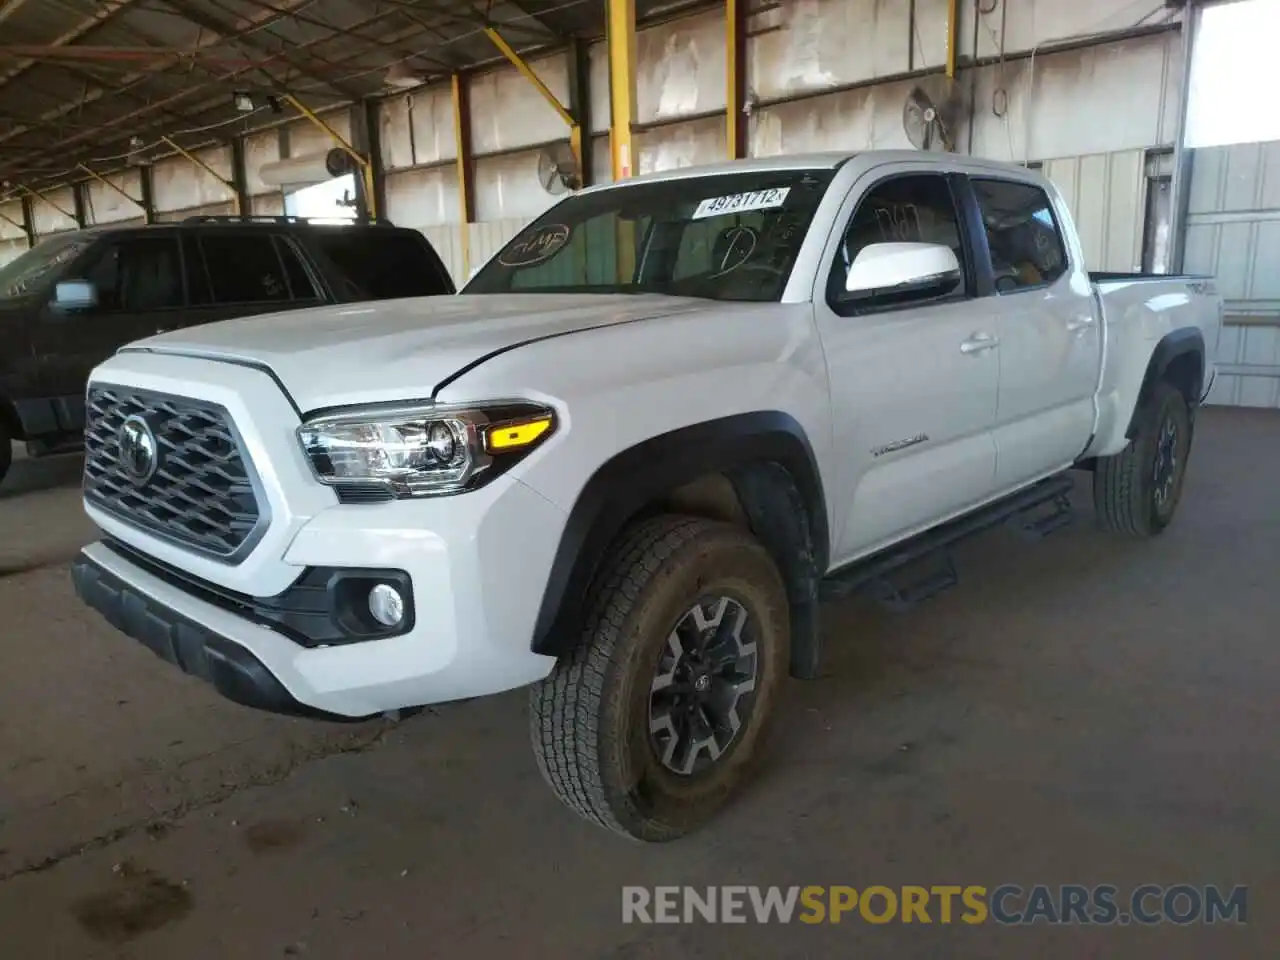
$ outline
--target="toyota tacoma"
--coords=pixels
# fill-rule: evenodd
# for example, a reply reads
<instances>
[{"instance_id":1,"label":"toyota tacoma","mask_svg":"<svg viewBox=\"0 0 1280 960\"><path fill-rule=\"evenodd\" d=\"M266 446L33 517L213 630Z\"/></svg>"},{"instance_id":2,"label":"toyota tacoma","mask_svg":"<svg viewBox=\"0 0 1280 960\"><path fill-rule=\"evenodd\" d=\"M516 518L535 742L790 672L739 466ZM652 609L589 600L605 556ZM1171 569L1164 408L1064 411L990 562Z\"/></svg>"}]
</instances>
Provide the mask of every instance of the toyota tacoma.
<instances>
[{"instance_id":1,"label":"toyota tacoma","mask_svg":"<svg viewBox=\"0 0 1280 960\"><path fill-rule=\"evenodd\" d=\"M327 718L361 718L529 686L532 744L543 774L560 799L586 819L635 839L670 840L707 821L755 767L786 676L812 677L819 669L818 602L858 590L905 607L955 580L953 568L904 582L961 537L1012 518L1041 534L1063 522L1072 470L1091 470L1095 516L1107 530L1148 538L1168 526L1179 504L1198 406L1207 393L1222 305L1210 277L1091 274L1062 197L1043 176L1021 167L947 154L875 152L768 158L657 174L570 194L516 235L454 296L336 305L177 330L124 347L92 372L87 394L84 506L103 533L72 566L78 595L116 627L242 705Z\"/></svg>"}]
</instances>

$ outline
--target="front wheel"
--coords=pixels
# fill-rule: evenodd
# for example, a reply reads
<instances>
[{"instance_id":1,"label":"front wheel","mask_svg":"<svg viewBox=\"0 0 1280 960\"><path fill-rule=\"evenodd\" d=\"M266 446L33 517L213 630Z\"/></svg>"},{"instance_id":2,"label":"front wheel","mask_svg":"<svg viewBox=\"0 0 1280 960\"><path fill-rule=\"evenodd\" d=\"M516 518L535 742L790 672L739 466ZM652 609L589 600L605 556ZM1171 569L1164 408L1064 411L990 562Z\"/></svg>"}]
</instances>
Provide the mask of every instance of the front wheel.
<instances>
[{"instance_id":1,"label":"front wheel","mask_svg":"<svg viewBox=\"0 0 1280 960\"><path fill-rule=\"evenodd\" d=\"M1192 436L1191 421L1187 403L1181 392L1170 384L1162 382L1156 385L1137 423L1136 435L1125 450L1113 457L1099 458L1094 475L1094 504L1099 523L1105 529L1141 538L1161 533L1172 520L1181 496Z\"/></svg>"},{"instance_id":2,"label":"front wheel","mask_svg":"<svg viewBox=\"0 0 1280 960\"><path fill-rule=\"evenodd\" d=\"M663 516L634 525L605 562L589 600L585 629L580 645L531 691L531 734L541 772L563 802L585 819L644 842L676 839L711 819L756 765L789 659L789 620L785 586L769 554L747 531L725 523L690 517Z\"/></svg>"},{"instance_id":3,"label":"front wheel","mask_svg":"<svg viewBox=\"0 0 1280 960\"><path fill-rule=\"evenodd\" d=\"M12 464L12 439L8 431L4 425L0 422L0 482L2 484Z\"/></svg>"}]
</instances>

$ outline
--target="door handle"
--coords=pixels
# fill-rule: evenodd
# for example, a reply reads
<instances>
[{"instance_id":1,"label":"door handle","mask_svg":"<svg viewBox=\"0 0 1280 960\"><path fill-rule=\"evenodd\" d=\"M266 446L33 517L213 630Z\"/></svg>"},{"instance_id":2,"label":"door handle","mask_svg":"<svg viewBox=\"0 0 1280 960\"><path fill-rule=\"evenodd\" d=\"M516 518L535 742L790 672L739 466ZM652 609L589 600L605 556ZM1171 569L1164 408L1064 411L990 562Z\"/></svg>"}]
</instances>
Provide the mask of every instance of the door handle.
<instances>
[{"instance_id":1,"label":"door handle","mask_svg":"<svg viewBox=\"0 0 1280 960\"><path fill-rule=\"evenodd\" d=\"M975 333L960 344L960 351L966 355L978 353L998 347L999 341L997 337L984 333Z\"/></svg>"},{"instance_id":2,"label":"door handle","mask_svg":"<svg viewBox=\"0 0 1280 960\"><path fill-rule=\"evenodd\" d=\"M1095 322L1094 317L1082 317L1067 322L1066 329L1070 332L1077 332L1092 327Z\"/></svg>"}]
</instances>

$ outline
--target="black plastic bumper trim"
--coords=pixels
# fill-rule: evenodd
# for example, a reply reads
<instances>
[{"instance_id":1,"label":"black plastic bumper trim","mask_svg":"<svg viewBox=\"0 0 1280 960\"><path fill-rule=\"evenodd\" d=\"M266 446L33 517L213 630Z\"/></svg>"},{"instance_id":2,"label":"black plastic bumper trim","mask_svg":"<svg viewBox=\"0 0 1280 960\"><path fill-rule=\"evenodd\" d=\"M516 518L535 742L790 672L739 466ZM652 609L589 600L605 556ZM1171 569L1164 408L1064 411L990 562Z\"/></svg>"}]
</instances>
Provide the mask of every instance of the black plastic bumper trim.
<instances>
[{"instance_id":1,"label":"black plastic bumper trim","mask_svg":"<svg viewBox=\"0 0 1280 960\"><path fill-rule=\"evenodd\" d=\"M135 588L83 552L72 562L71 573L76 595L121 632L138 641L162 659L189 674L213 685L222 696L242 705L274 713L354 723L363 719L343 716L316 709L298 701L257 657L243 646L195 622Z\"/></svg>"},{"instance_id":2,"label":"black plastic bumper trim","mask_svg":"<svg viewBox=\"0 0 1280 960\"><path fill-rule=\"evenodd\" d=\"M414 629L415 609L411 578L405 571L346 568L309 567L287 588L277 596L262 598L236 592L195 577L144 554L117 540L108 538L101 542L103 547L158 579L203 601L278 632L304 648L342 645L399 636ZM397 626L389 628L379 625L353 608L352 597L342 587L352 581L383 582L395 585L405 600L405 616Z\"/></svg>"}]
</instances>

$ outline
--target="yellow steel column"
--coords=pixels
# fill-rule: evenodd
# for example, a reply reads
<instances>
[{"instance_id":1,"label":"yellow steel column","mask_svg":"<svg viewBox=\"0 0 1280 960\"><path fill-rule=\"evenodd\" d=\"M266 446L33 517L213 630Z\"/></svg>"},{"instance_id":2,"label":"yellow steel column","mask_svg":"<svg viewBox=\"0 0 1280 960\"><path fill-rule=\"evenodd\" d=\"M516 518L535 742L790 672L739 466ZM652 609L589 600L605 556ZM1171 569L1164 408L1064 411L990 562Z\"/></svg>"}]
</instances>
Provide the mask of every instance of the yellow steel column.
<instances>
[{"instance_id":1,"label":"yellow steel column","mask_svg":"<svg viewBox=\"0 0 1280 960\"><path fill-rule=\"evenodd\" d=\"M949 80L955 78L957 66L959 25L958 0L948 0L947 40L946 53L946 76Z\"/></svg>"},{"instance_id":2,"label":"yellow steel column","mask_svg":"<svg viewBox=\"0 0 1280 960\"><path fill-rule=\"evenodd\" d=\"M632 127L636 118L636 65L635 0L608 0L608 50L611 112L610 143L613 178L620 181L634 173L634 159L632 141Z\"/></svg>"},{"instance_id":3,"label":"yellow steel column","mask_svg":"<svg viewBox=\"0 0 1280 960\"><path fill-rule=\"evenodd\" d=\"M611 103L610 142L612 174L615 182L628 178L634 173L635 161L632 138L633 125L636 118L636 65L635 0L607 0L607 40ZM616 225L616 254L615 275L620 284L632 284L636 271L636 240L634 223L619 219Z\"/></svg>"},{"instance_id":4,"label":"yellow steel column","mask_svg":"<svg viewBox=\"0 0 1280 960\"><path fill-rule=\"evenodd\" d=\"M726 0L726 26L725 47L727 71L726 84L726 124L727 154L730 159L741 159L747 155L747 119L743 112L746 91L745 74L745 20L747 0Z\"/></svg>"},{"instance_id":5,"label":"yellow steel column","mask_svg":"<svg viewBox=\"0 0 1280 960\"><path fill-rule=\"evenodd\" d=\"M460 213L460 233L463 263L463 277L459 287L469 279L470 263L469 225L475 219L472 144L470 116L469 87L467 79L455 72L451 77L458 189Z\"/></svg>"}]
</instances>

